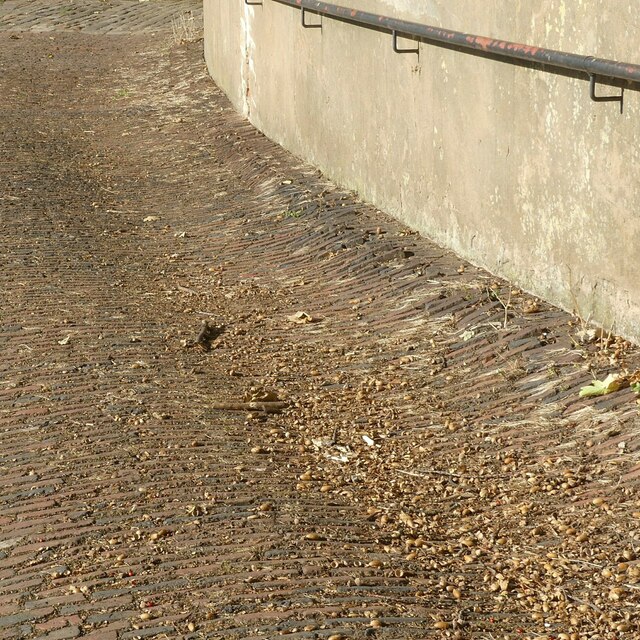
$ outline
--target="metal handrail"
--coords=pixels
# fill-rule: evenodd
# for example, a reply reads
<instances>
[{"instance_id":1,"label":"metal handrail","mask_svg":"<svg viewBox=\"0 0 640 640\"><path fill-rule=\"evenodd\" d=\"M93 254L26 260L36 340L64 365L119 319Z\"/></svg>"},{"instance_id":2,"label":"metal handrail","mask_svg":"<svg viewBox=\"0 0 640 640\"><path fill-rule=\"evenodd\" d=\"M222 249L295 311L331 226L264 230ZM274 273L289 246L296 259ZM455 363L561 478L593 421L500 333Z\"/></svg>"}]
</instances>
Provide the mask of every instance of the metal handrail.
<instances>
[{"instance_id":1,"label":"metal handrail","mask_svg":"<svg viewBox=\"0 0 640 640\"><path fill-rule=\"evenodd\" d=\"M496 39L399 19L315 0L273 0L280 3L357 25L387 32L393 34L396 43L396 33L413 37L424 42L443 45L485 54L573 71L587 74L591 81L590 97L599 101L622 101L622 96L595 97L596 76L636 83L640 83L640 65L566 52ZM252 5L255 1L244 0Z\"/></svg>"},{"instance_id":2,"label":"metal handrail","mask_svg":"<svg viewBox=\"0 0 640 640\"><path fill-rule=\"evenodd\" d=\"M280 3L313 11L319 14L337 18L360 25L414 36L426 41L442 43L466 49L499 55L504 57L550 65L556 67L583 72L589 75L597 75L640 83L640 65L571 53L480 36L398 19L314 0L275 0Z\"/></svg>"}]
</instances>

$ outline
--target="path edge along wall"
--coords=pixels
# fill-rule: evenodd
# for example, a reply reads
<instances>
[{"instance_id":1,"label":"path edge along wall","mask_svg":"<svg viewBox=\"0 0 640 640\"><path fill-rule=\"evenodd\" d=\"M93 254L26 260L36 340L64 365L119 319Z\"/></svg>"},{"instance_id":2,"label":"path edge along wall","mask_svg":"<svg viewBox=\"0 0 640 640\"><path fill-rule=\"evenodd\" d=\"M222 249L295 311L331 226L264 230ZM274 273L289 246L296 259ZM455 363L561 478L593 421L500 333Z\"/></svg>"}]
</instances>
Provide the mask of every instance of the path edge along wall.
<instances>
[{"instance_id":1,"label":"path edge along wall","mask_svg":"<svg viewBox=\"0 0 640 640\"><path fill-rule=\"evenodd\" d=\"M640 342L640 91L626 90L623 114L616 103L596 103L589 99L588 79L514 65L420 43L420 53L394 53L390 35L307 13L307 22L322 24L322 28L302 28L300 10L269 0L250 6L242 0L205 0L205 59L211 76L239 111L270 138L322 170L326 175L460 256L547 300L629 338ZM416 10L409 0L352 0L355 8L486 36L636 63L633 3L611 0L604 9L593 0L574 6L561 0L542 0L534 10L525 2L471 4L462 0L426 1ZM414 41L400 40L401 48L415 48ZM618 88L602 86L601 93L616 93Z\"/></svg>"}]
</instances>

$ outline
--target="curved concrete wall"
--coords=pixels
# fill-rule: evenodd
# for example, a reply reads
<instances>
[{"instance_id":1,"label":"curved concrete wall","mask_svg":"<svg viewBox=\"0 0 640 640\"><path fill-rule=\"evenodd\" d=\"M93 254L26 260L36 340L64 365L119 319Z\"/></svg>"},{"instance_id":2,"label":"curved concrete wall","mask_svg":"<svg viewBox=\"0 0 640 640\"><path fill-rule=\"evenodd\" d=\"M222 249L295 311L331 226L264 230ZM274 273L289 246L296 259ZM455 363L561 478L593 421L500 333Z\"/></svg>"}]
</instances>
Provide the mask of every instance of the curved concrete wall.
<instances>
[{"instance_id":1,"label":"curved concrete wall","mask_svg":"<svg viewBox=\"0 0 640 640\"><path fill-rule=\"evenodd\" d=\"M418 55L393 53L390 35L323 18L323 29L302 29L299 10L267 0L260 6L247 6L243 0L205 0L205 58L213 78L251 122L272 139L317 166L338 183L356 190L367 200L474 263L511 280L531 292L636 340L640 340L640 92L626 90L624 115L616 103L590 102L587 80L543 72L423 44ZM413 0L343 0L343 4L388 15L478 34L578 53L640 63L637 45L637 6L629 0L540 0L533 9L526 1L473 3L468 0L426 1L417 9ZM598 87L602 93L617 92L616 88Z\"/></svg>"}]
</instances>

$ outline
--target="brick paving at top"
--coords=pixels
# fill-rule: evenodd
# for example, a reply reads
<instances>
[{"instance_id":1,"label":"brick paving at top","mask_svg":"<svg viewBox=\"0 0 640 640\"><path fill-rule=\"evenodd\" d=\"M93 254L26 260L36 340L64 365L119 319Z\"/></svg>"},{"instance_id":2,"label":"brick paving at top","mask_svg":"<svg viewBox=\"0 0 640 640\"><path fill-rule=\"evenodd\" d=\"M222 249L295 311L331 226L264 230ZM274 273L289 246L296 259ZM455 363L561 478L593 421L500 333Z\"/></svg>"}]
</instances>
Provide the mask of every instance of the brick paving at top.
<instances>
[{"instance_id":1,"label":"brick paving at top","mask_svg":"<svg viewBox=\"0 0 640 640\"><path fill-rule=\"evenodd\" d=\"M540 302L538 313L524 313L531 300L430 243L341 190L261 136L235 113L205 74L199 43L170 48L169 24L176 11L198 10L189 3L46 3L9 1L0 6L1 184L0 472L0 638L266 638L285 635L295 638L556 637L636 637L637 585L633 550L637 545L637 406L631 389L587 401L577 391L595 375L639 365L636 348L577 345L569 316ZM214 408L260 386L277 390L290 406L284 413L259 417ZM205 318L224 327L209 352L190 346ZM535 568L515 586L500 587L514 560ZM286 318L302 310L319 321L295 325ZM161 6L158 21L149 26L150 9ZM592 583L611 598L590 597ZM551 583L557 586L548 601L541 595ZM143 35L151 26L166 39ZM102 11L109 28L95 23ZM81 12L62 24L58 16Z\"/></svg>"},{"instance_id":2,"label":"brick paving at top","mask_svg":"<svg viewBox=\"0 0 640 640\"><path fill-rule=\"evenodd\" d=\"M202 4L191 0L107 0L83 2L72 0L52 2L45 0L3 0L0 4L0 30L43 32L57 32L70 31L99 34L147 33L151 34L173 32L173 21L180 21L181 16L190 18L200 27L202 22Z\"/></svg>"}]
</instances>

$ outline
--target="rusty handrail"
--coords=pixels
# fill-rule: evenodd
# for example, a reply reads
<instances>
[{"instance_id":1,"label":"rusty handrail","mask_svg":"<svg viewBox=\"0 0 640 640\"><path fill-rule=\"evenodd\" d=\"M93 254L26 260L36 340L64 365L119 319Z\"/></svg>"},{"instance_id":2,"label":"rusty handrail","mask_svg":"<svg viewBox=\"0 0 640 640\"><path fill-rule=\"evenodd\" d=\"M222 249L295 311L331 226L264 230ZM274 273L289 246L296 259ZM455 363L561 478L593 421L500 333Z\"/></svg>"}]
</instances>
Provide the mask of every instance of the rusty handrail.
<instances>
[{"instance_id":1,"label":"rusty handrail","mask_svg":"<svg viewBox=\"0 0 640 640\"><path fill-rule=\"evenodd\" d=\"M631 83L640 83L640 65L571 53L480 36L398 19L315 0L273 0L280 3L362 26L415 37L425 42L438 43L473 51L564 69L585 73L593 79L597 76L627 81Z\"/></svg>"}]
</instances>

